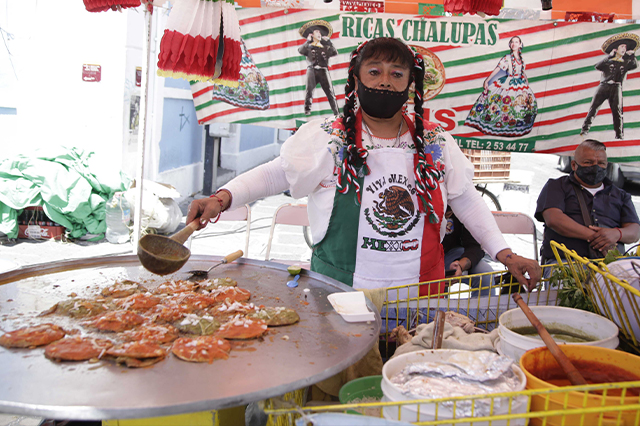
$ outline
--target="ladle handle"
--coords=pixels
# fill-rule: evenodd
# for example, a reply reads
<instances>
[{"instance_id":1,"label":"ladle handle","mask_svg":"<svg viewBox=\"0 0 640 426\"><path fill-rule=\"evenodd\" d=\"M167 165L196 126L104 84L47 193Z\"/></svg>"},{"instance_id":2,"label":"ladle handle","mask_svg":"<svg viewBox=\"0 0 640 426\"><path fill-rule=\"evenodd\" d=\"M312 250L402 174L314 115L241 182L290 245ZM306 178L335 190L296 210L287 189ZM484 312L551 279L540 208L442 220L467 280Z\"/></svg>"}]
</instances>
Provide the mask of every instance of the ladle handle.
<instances>
[{"instance_id":1,"label":"ladle handle","mask_svg":"<svg viewBox=\"0 0 640 426\"><path fill-rule=\"evenodd\" d=\"M243 256L243 254L244 254L242 250L239 250L226 256L224 258L222 262L223 263L229 263L234 261L239 258Z\"/></svg>"},{"instance_id":2,"label":"ladle handle","mask_svg":"<svg viewBox=\"0 0 640 426\"><path fill-rule=\"evenodd\" d=\"M587 385L588 383L556 343L546 329L519 294L517 293L512 296L514 301L516 302L530 322L534 327L553 356L564 371L572 385Z\"/></svg>"},{"instance_id":3,"label":"ladle handle","mask_svg":"<svg viewBox=\"0 0 640 426\"><path fill-rule=\"evenodd\" d=\"M199 225L198 220L195 220L190 223L184 228L170 237L173 240L181 244L183 244L190 237L192 233L198 229Z\"/></svg>"}]
</instances>

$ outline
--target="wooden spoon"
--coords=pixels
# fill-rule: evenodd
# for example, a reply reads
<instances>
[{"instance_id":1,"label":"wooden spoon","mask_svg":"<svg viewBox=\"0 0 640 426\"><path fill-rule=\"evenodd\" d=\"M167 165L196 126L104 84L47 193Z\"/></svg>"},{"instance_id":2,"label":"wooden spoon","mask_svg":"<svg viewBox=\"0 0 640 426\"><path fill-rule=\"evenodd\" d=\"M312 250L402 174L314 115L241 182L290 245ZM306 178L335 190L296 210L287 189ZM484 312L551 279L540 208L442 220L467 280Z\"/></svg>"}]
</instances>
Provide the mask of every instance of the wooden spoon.
<instances>
[{"instance_id":1,"label":"wooden spoon","mask_svg":"<svg viewBox=\"0 0 640 426\"><path fill-rule=\"evenodd\" d=\"M520 295L521 294L515 293L512 297L524 313L527 318L537 331L550 352L564 371L572 385L587 385L588 383L563 352L553 339L544 326L534 314Z\"/></svg>"},{"instance_id":2,"label":"wooden spoon","mask_svg":"<svg viewBox=\"0 0 640 426\"><path fill-rule=\"evenodd\" d=\"M166 275L177 271L186 263L190 256L191 252L183 244L189 237L199 226L199 222L196 220L188 224L187 226L170 237L152 234L148 234L141 238L138 243L137 254L140 261L144 268L153 273L160 275Z\"/></svg>"},{"instance_id":3,"label":"wooden spoon","mask_svg":"<svg viewBox=\"0 0 640 426\"><path fill-rule=\"evenodd\" d=\"M432 342L432 349L440 349L442 345L444 329L445 319L445 315L444 311L438 310L435 315L434 322L434 328Z\"/></svg>"}]
</instances>

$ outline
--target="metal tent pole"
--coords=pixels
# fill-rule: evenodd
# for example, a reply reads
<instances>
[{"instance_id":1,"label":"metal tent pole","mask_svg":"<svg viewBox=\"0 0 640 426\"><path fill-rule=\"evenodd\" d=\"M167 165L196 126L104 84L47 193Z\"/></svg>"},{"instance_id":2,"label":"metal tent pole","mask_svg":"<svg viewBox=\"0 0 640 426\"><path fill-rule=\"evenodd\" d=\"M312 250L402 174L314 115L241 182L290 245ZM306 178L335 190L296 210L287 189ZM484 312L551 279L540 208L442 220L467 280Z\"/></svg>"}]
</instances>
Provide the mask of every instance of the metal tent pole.
<instances>
[{"instance_id":1,"label":"metal tent pole","mask_svg":"<svg viewBox=\"0 0 640 426\"><path fill-rule=\"evenodd\" d=\"M141 102L140 109L141 113L139 127L142 131L138 135L138 143L137 158L138 164L136 172L136 186L135 191L136 197L133 230L133 253L137 253L137 247L141 232L142 202L145 150L145 145L147 141L148 128L147 121L150 106L148 101L150 92L149 73L151 62L151 46L153 30L153 14L145 9L145 39L143 43L143 55L146 59L142 75L141 90L144 94L141 98Z\"/></svg>"}]
</instances>

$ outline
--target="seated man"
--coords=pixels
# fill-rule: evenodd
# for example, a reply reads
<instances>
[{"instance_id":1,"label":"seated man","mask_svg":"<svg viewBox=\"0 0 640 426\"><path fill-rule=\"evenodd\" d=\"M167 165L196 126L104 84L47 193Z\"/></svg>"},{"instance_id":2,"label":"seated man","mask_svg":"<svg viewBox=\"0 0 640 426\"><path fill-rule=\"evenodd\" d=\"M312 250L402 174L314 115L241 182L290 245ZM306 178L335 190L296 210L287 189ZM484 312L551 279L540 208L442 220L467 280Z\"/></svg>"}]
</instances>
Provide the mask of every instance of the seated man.
<instances>
[{"instance_id":1,"label":"seated man","mask_svg":"<svg viewBox=\"0 0 640 426\"><path fill-rule=\"evenodd\" d=\"M445 268L450 271L455 271L452 276L446 275L449 278L461 276L464 271L468 271L469 274L477 274L494 271L488 262L483 259L485 254L480 245L469 232L448 207L444 217L447 221L446 232L442 242L445 255ZM481 278L475 276L471 281L471 288L479 288L482 280L482 289L471 293L472 296L478 296L478 293L483 296L491 293L489 287L492 283L493 275L486 275ZM462 279L461 282L469 285L469 279Z\"/></svg>"},{"instance_id":2,"label":"seated man","mask_svg":"<svg viewBox=\"0 0 640 426\"><path fill-rule=\"evenodd\" d=\"M550 245L551 240L564 244L568 249L575 250L578 255L589 258L604 257L608 250L618 247L620 252L624 253L624 247L621 243L632 243L640 238L640 222L630 196L627 192L613 185L611 181L605 177L607 165L606 147L603 143L593 140L585 140L576 148L574 159L571 163L572 171L570 175L548 180L538 197L535 218L545 223L542 250L542 264L555 263L555 258ZM577 191L583 195L585 207L591 223L585 223Z\"/></svg>"}]
</instances>

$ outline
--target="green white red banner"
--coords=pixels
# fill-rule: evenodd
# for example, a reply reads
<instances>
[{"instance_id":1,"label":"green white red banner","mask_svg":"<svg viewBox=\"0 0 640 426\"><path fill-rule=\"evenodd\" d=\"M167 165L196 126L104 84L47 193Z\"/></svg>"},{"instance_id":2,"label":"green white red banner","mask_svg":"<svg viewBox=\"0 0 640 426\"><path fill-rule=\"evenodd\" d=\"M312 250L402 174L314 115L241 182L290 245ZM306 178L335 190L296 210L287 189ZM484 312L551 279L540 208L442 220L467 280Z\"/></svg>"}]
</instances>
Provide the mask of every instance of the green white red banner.
<instances>
[{"instance_id":1,"label":"green white red banner","mask_svg":"<svg viewBox=\"0 0 640 426\"><path fill-rule=\"evenodd\" d=\"M344 89L350 52L361 42L380 36L398 37L424 54L432 77L425 89L425 117L440 124L455 137L462 148L520 152L562 153L571 151L585 138L598 139L607 145L609 158L614 161L640 161L640 69L633 67L640 24L580 23L527 20L482 19L476 16L441 18L386 14L369 14L323 10L248 8L237 10L242 37L254 62L268 84L268 110L238 107L212 98L213 86L207 83L192 83L192 89L199 123L228 122L292 129L311 119L333 114L328 95L318 81L305 111L309 65L321 71L322 65L302 54L299 49L314 38L302 38L301 29L324 29L322 22L331 26L330 36L316 42L317 46L332 44L338 54L327 58L330 80L340 111L344 103ZM251 104L254 94L250 82L240 87L237 94ZM622 113L616 126L616 111L621 106ZM590 108L595 113L591 120L587 119ZM312 21L321 21L315 27L308 24ZM523 45L521 51L514 37Z\"/></svg>"}]
</instances>

